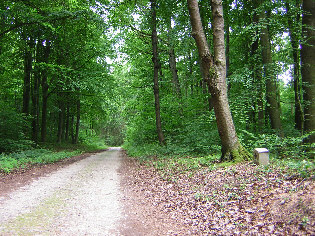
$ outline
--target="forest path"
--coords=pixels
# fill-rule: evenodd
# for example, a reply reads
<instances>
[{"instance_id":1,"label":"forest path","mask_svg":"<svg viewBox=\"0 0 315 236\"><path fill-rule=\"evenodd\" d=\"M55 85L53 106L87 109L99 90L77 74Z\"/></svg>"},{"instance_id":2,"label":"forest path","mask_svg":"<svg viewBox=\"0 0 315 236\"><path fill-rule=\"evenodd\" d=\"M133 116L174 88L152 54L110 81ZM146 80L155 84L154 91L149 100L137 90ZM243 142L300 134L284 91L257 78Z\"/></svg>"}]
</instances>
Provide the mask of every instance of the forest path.
<instances>
[{"instance_id":1,"label":"forest path","mask_svg":"<svg viewBox=\"0 0 315 236\"><path fill-rule=\"evenodd\" d=\"M120 179L119 170L122 157L120 148L111 148L107 151L93 155L85 159L58 170L31 183L13 192L7 197L0 198L0 235L121 235L120 230L126 219L121 201L123 195L120 185Z\"/></svg>"}]
</instances>

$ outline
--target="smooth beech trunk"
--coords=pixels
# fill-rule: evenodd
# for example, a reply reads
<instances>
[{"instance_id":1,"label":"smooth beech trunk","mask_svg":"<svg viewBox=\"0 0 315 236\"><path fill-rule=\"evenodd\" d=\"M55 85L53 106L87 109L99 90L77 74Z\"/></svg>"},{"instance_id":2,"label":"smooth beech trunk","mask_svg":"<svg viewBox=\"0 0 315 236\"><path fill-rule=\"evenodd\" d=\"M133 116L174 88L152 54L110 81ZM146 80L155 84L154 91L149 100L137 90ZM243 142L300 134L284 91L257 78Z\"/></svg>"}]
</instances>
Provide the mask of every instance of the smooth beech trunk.
<instances>
[{"instance_id":1,"label":"smooth beech trunk","mask_svg":"<svg viewBox=\"0 0 315 236\"><path fill-rule=\"evenodd\" d=\"M58 122L57 139L57 143L61 143L62 139L63 127L63 123L65 111L64 105L62 100L62 96L60 92L58 97L60 98L59 104L59 111Z\"/></svg>"},{"instance_id":2,"label":"smooth beech trunk","mask_svg":"<svg viewBox=\"0 0 315 236\"><path fill-rule=\"evenodd\" d=\"M303 22L302 32L305 41L303 42L301 52L302 65L301 72L302 74L304 106L304 130L307 132L313 132L305 141L311 143L315 143L315 136L314 132L315 128L315 74L315 30L314 32L315 24L315 7L314 0L303 0L303 11L302 24Z\"/></svg>"},{"instance_id":3,"label":"smooth beech trunk","mask_svg":"<svg viewBox=\"0 0 315 236\"><path fill-rule=\"evenodd\" d=\"M70 118L70 106L71 105L67 104L66 113L65 128L65 141L68 141L69 139L69 134Z\"/></svg>"},{"instance_id":4,"label":"smooth beech trunk","mask_svg":"<svg viewBox=\"0 0 315 236\"><path fill-rule=\"evenodd\" d=\"M162 129L161 118L160 113L160 109L159 88L159 71L158 50L158 41L156 27L156 2L155 0L151 0L151 21L152 33L151 37L152 41L152 50L153 52L152 59L154 66L154 88L153 86L154 91L155 105L156 125L157 133L160 145L165 145L165 141L164 136Z\"/></svg>"},{"instance_id":5,"label":"smooth beech trunk","mask_svg":"<svg viewBox=\"0 0 315 236\"><path fill-rule=\"evenodd\" d=\"M230 70L229 72L230 65L230 61L229 57L230 53L230 29L229 31L230 25L229 16L230 8L229 1L223 1L224 18L226 39L226 50L225 48L226 54L226 72L227 78L230 74Z\"/></svg>"},{"instance_id":6,"label":"smooth beech trunk","mask_svg":"<svg viewBox=\"0 0 315 236\"><path fill-rule=\"evenodd\" d=\"M178 76L176 64L176 60L174 48L172 47L170 47L169 50L169 63L170 69L172 73L172 80L174 88L175 93L178 98L181 99L181 91Z\"/></svg>"},{"instance_id":7,"label":"smooth beech trunk","mask_svg":"<svg viewBox=\"0 0 315 236\"><path fill-rule=\"evenodd\" d=\"M42 78L41 82L42 90L42 104L41 131L41 141L44 142L46 141L47 129L47 104L49 95L48 92L49 86L47 80L47 71L45 68L42 72ZM43 59L44 63L48 63L49 59L50 49L50 42L47 42L47 44L44 48L44 57Z\"/></svg>"},{"instance_id":8,"label":"smooth beech trunk","mask_svg":"<svg viewBox=\"0 0 315 236\"><path fill-rule=\"evenodd\" d=\"M300 71L300 55L299 42L300 32L299 28L300 18L300 13L293 10L290 4L289 0L287 0L286 3L287 16L289 29L289 34L291 42L292 50L292 55L294 63L293 66L294 91L295 97L295 128L301 131L303 130L304 121L303 118L303 112L301 100ZM301 0L296 0L294 8L299 9L301 6Z\"/></svg>"},{"instance_id":9,"label":"smooth beech trunk","mask_svg":"<svg viewBox=\"0 0 315 236\"><path fill-rule=\"evenodd\" d=\"M259 37L255 37L255 39L252 44L251 47L251 53L250 55L253 61L252 64L253 75L255 83L257 87L257 96L256 101L257 105L258 121L256 126L255 127L256 131L258 127L258 129L261 130L263 129L265 125L264 104L264 97L263 95L265 90L264 88L264 84L262 74L262 69L260 59L258 63L257 60L257 55L260 54L259 50ZM257 26L256 30L255 34L259 36L259 31L257 25L259 24L259 15L260 14L255 11L253 15L252 23L253 23ZM256 1L253 1L254 6L258 6L259 4L259 0L254 0Z\"/></svg>"},{"instance_id":10,"label":"smooth beech trunk","mask_svg":"<svg viewBox=\"0 0 315 236\"><path fill-rule=\"evenodd\" d=\"M280 115L280 104L277 97L277 80L272 63L271 45L270 42L269 33L266 23L261 28L260 35L262 50L262 59L264 66L264 72L266 80L266 93L268 108L267 110L268 112L271 124L271 128L275 130L279 136L284 137ZM260 14L259 18L261 22L266 21L266 14L264 10Z\"/></svg>"},{"instance_id":11,"label":"smooth beech trunk","mask_svg":"<svg viewBox=\"0 0 315 236\"><path fill-rule=\"evenodd\" d=\"M176 59L174 47L172 37L172 30L173 30L171 26L171 18L169 19L168 30L168 35L169 53L169 64L170 70L172 74L172 80L175 94L181 101L181 90L178 76L178 72L176 63Z\"/></svg>"},{"instance_id":12,"label":"smooth beech trunk","mask_svg":"<svg viewBox=\"0 0 315 236\"><path fill-rule=\"evenodd\" d=\"M40 106L39 108L40 93L39 88L40 90L41 76L40 69L38 65L42 62L42 50L41 40L38 40L37 44L36 45L36 64L35 64L33 76L32 81L32 132L32 140L36 143L38 142L39 126L39 118Z\"/></svg>"},{"instance_id":13,"label":"smooth beech trunk","mask_svg":"<svg viewBox=\"0 0 315 236\"><path fill-rule=\"evenodd\" d=\"M179 113L181 115L183 115L182 102L182 97L181 88L178 75L177 65L176 58L173 41L172 38L172 32L173 30L171 24L171 17L169 20L168 28L168 32L169 56L169 65L172 76L173 90L175 95L178 99Z\"/></svg>"},{"instance_id":14,"label":"smooth beech trunk","mask_svg":"<svg viewBox=\"0 0 315 236\"><path fill-rule=\"evenodd\" d=\"M81 108L80 110L81 105L80 98L78 98L76 106L77 107L76 112L77 112L76 115L76 127L75 134L74 143L77 144L79 139L79 135L80 121L80 116Z\"/></svg>"},{"instance_id":15,"label":"smooth beech trunk","mask_svg":"<svg viewBox=\"0 0 315 236\"><path fill-rule=\"evenodd\" d=\"M72 143L75 143L74 127L74 114L71 114L70 121L70 132Z\"/></svg>"},{"instance_id":16,"label":"smooth beech trunk","mask_svg":"<svg viewBox=\"0 0 315 236\"><path fill-rule=\"evenodd\" d=\"M35 68L33 79L32 96L32 140L36 143L38 142L39 126L39 93L40 77L40 73L38 68Z\"/></svg>"},{"instance_id":17,"label":"smooth beech trunk","mask_svg":"<svg viewBox=\"0 0 315 236\"><path fill-rule=\"evenodd\" d=\"M31 39L25 44L24 57L24 77L23 96L23 104L22 113L27 114L29 114L30 94L31 88L31 81L32 61L32 55L31 50L32 44L31 40L33 39Z\"/></svg>"},{"instance_id":18,"label":"smooth beech trunk","mask_svg":"<svg viewBox=\"0 0 315 236\"><path fill-rule=\"evenodd\" d=\"M41 126L41 142L45 142L46 141L47 129L47 112L48 94L47 76L45 73L42 78L42 109Z\"/></svg>"},{"instance_id":19,"label":"smooth beech trunk","mask_svg":"<svg viewBox=\"0 0 315 236\"><path fill-rule=\"evenodd\" d=\"M224 38L224 24L222 2L221 0L212 0L211 3L213 18L213 32L214 54L214 58L211 54L203 28L200 16L199 8L197 0L187 0L190 17L192 28L192 35L196 42L201 62L201 67L204 78L208 84L211 93L217 125L221 141L222 149L222 155L221 160L240 160L248 158L248 153L240 144L236 133L229 106L227 94L226 73L226 64Z\"/></svg>"}]
</instances>

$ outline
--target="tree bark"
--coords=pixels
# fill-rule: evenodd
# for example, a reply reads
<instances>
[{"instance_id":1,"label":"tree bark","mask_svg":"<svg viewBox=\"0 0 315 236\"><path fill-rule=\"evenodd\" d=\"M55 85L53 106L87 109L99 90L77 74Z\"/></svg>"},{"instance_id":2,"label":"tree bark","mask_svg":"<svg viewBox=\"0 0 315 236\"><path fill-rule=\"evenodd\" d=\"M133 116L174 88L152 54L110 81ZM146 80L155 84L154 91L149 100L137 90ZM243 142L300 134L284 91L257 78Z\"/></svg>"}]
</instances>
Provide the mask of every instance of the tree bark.
<instances>
[{"instance_id":1,"label":"tree bark","mask_svg":"<svg viewBox=\"0 0 315 236\"><path fill-rule=\"evenodd\" d=\"M30 95L31 87L31 81L32 61L32 51L31 53L32 43L30 38L29 42L26 42L24 54L24 77L23 96L23 103L22 112L25 114L29 114Z\"/></svg>"},{"instance_id":2,"label":"tree bark","mask_svg":"<svg viewBox=\"0 0 315 236\"><path fill-rule=\"evenodd\" d=\"M69 139L69 134L70 118L70 108L69 104L67 104L66 113L65 129L65 141L68 141Z\"/></svg>"},{"instance_id":3,"label":"tree bark","mask_svg":"<svg viewBox=\"0 0 315 236\"><path fill-rule=\"evenodd\" d=\"M314 132L307 139L306 141L310 143L315 143L315 133L314 135L315 125L315 69L315 16L315 5L313 0L305 0L303 1L302 34L305 40L302 44L301 55L302 66L301 69L303 90L304 108L304 128L305 132Z\"/></svg>"},{"instance_id":4,"label":"tree bark","mask_svg":"<svg viewBox=\"0 0 315 236\"><path fill-rule=\"evenodd\" d=\"M40 63L41 63L42 58L41 51L41 40L38 40L37 44L36 45L36 62L34 70L33 78L32 97L32 117L33 115L32 122L32 138L35 143L39 142L38 141L39 127L39 98L40 94L39 90L41 81L40 78L40 69L38 65Z\"/></svg>"},{"instance_id":5,"label":"tree bark","mask_svg":"<svg viewBox=\"0 0 315 236\"><path fill-rule=\"evenodd\" d=\"M284 137L280 115L280 105L277 98L277 79L273 70L272 60L271 47L268 29L264 21L266 21L266 14L264 10L260 13L260 21L264 24L261 29L260 36L262 48L262 59L264 66L264 70L266 81L266 92L268 111L271 124L271 128L275 130L279 136Z\"/></svg>"},{"instance_id":6,"label":"tree bark","mask_svg":"<svg viewBox=\"0 0 315 236\"><path fill-rule=\"evenodd\" d=\"M72 143L75 143L74 127L74 114L71 114L70 121L70 133L72 141Z\"/></svg>"},{"instance_id":7,"label":"tree bark","mask_svg":"<svg viewBox=\"0 0 315 236\"><path fill-rule=\"evenodd\" d=\"M62 142L63 126L65 110L64 104L63 97L61 93L60 92L58 96L59 102L58 100L59 106L59 111L58 122L57 139L57 143L61 144L60 143Z\"/></svg>"},{"instance_id":8,"label":"tree bark","mask_svg":"<svg viewBox=\"0 0 315 236\"><path fill-rule=\"evenodd\" d=\"M299 28L300 17L300 13L296 12L301 6L301 0L295 0L295 6L293 6L297 9L294 12L288 0L286 2L286 6L289 30L289 35L291 40L292 52L293 62L294 60L293 69L294 88L295 100L295 128L301 131L303 130L304 121L303 118L303 112L301 100L300 75L300 59L299 61L300 55L299 42L300 32Z\"/></svg>"},{"instance_id":9,"label":"tree bark","mask_svg":"<svg viewBox=\"0 0 315 236\"><path fill-rule=\"evenodd\" d=\"M222 153L221 160L240 160L248 158L248 153L240 144L236 133L229 106L227 94L226 75L226 64L224 40L224 26L222 2L221 0L212 0L211 3L213 18L214 54L214 58L212 57L204 32L200 16L198 2L197 0L187 0L190 17L192 28L192 35L195 39L201 61L201 66L205 80L209 85L210 90L212 97L216 119L218 129L222 147Z\"/></svg>"},{"instance_id":10,"label":"tree bark","mask_svg":"<svg viewBox=\"0 0 315 236\"><path fill-rule=\"evenodd\" d=\"M169 51L169 63L170 69L172 73L172 80L176 96L181 99L181 91L178 76L176 64L176 60L174 48L170 48Z\"/></svg>"},{"instance_id":11,"label":"tree bark","mask_svg":"<svg viewBox=\"0 0 315 236\"><path fill-rule=\"evenodd\" d=\"M160 109L159 88L159 77L158 79L159 73L158 50L158 45L157 47L158 41L156 27L156 0L151 0L151 20L152 34L151 38L152 42L152 46L153 54L152 59L154 66L154 85L153 90L154 88L155 107L156 121L156 125L157 133L160 145L165 145L165 141L161 122Z\"/></svg>"},{"instance_id":12,"label":"tree bark","mask_svg":"<svg viewBox=\"0 0 315 236\"><path fill-rule=\"evenodd\" d=\"M168 28L168 32L169 56L169 65L172 76L173 90L175 95L178 100L179 110L179 114L181 115L183 114L182 105L182 96L180 84L178 76L178 73L176 59L173 41L172 36L172 29L173 31L171 24L171 16L169 19Z\"/></svg>"},{"instance_id":13,"label":"tree bark","mask_svg":"<svg viewBox=\"0 0 315 236\"><path fill-rule=\"evenodd\" d=\"M176 60L174 47L172 42L171 35L172 28L171 27L171 22L168 27L168 34L169 52L169 65L172 75L172 80L175 93L178 98L181 99L181 92L180 85L178 77L178 72L176 64Z\"/></svg>"},{"instance_id":14,"label":"tree bark","mask_svg":"<svg viewBox=\"0 0 315 236\"><path fill-rule=\"evenodd\" d=\"M42 88L42 107L41 134L41 140L42 142L46 142L47 128L47 111L48 93L49 85L48 87L47 76L47 71L45 68L42 72L42 78L41 82ZM50 44L48 41L47 44L44 48L44 57L43 61L46 63L48 63L49 59L50 49Z\"/></svg>"},{"instance_id":15,"label":"tree bark","mask_svg":"<svg viewBox=\"0 0 315 236\"><path fill-rule=\"evenodd\" d=\"M224 17L225 28L226 36L226 75L229 76L230 58L229 60L230 50L230 34L229 30L230 26L229 16L228 14L230 11L230 1L223 1Z\"/></svg>"},{"instance_id":16,"label":"tree bark","mask_svg":"<svg viewBox=\"0 0 315 236\"><path fill-rule=\"evenodd\" d=\"M47 109L48 97L48 93L47 78L45 74L42 79L42 105L41 130L41 142L46 142L47 128Z\"/></svg>"},{"instance_id":17,"label":"tree bark","mask_svg":"<svg viewBox=\"0 0 315 236\"><path fill-rule=\"evenodd\" d=\"M78 142L79 136L80 120L80 106L81 106L80 102L80 98L78 98L76 106L77 106L76 121L76 125L75 136L74 143L77 144Z\"/></svg>"},{"instance_id":18,"label":"tree bark","mask_svg":"<svg viewBox=\"0 0 315 236\"><path fill-rule=\"evenodd\" d=\"M33 115L32 122L32 140L36 143L38 142L39 126L39 95L40 73L38 70L38 69L39 68L35 69L33 81L32 98L32 117Z\"/></svg>"},{"instance_id":19,"label":"tree bark","mask_svg":"<svg viewBox=\"0 0 315 236\"><path fill-rule=\"evenodd\" d=\"M264 109L264 99L263 94L265 90L264 89L264 84L262 76L262 70L261 61L257 59L259 52L258 53L259 45L259 37L255 37L255 41L252 43L251 48L251 55L252 61L253 75L255 83L257 86L257 98L256 100L257 104L258 126L260 131L264 126L265 122ZM255 12L253 16L252 23L256 25L256 28L259 23L259 13ZM252 2L254 6L258 6L259 4L259 0L256 0ZM256 29L255 36L259 35L259 31L260 30Z\"/></svg>"}]
</instances>

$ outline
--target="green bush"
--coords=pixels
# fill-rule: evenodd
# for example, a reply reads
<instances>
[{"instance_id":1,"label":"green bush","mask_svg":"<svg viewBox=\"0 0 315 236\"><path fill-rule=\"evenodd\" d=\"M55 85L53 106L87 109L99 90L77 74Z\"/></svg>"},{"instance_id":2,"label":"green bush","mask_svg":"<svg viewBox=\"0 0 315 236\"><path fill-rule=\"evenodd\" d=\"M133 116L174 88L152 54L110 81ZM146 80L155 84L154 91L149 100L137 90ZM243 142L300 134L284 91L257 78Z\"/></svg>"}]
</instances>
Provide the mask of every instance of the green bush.
<instances>
[{"instance_id":1,"label":"green bush","mask_svg":"<svg viewBox=\"0 0 315 236\"><path fill-rule=\"evenodd\" d=\"M0 104L0 153L5 152L17 152L23 150L29 149L33 144L33 142L27 139L24 133L27 127L26 117L18 113L14 110L5 106L2 104Z\"/></svg>"},{"instance_id":2,"label":"green bush","mask_svg":"<svg viewBox=\"0 0 315 236\"><path fill-rule=\"evenodd\" d=\"M253 150L254 148L261 147L267 148L268 150L278 158L290 158L301 159L310 158L312 155L311 151L314 150L314 144L307 144L303 143L304 138L308 136L308 134L301 136L288 136L284 138L279 137L275 134L254 134L245 130L242 130L239 135L241 141L245 146L249 150Z\"/></svg>"},{"instance_id":3,"label":"green bush","mask_svg":"<svg viewBox=\"0 0 315 236\"><path fill-rule=\"evenodd\" d=\"M80 154L82 152L78 150L74 151L67 151L55 152L45 149L31 149L33 150L28 150L20 152L7 154L0 154L0 172L3 172L8 173L15 169L21 168L25 168L27 165L36 164L44 164L51 163Z\"/></svg>"}]
</instances>

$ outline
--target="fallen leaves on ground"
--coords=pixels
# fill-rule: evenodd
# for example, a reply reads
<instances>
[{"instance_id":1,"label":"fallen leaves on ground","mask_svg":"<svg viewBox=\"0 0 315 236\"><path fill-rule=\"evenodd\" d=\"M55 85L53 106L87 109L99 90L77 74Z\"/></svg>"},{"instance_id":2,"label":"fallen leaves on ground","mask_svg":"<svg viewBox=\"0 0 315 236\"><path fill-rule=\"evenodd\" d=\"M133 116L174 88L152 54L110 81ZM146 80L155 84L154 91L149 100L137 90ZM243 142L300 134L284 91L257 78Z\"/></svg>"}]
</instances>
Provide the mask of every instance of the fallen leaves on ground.
<instances>
[{"instance_id":1,"label":"fallen leaves on ground","mask_svg":"<svg viewBox=\"0 0 315 236\"><path fill-rule=\"evenodd\" d=\"M135 199L150 208L154 208L156 212L160 212L164 222L176 223L176 228L167 231L171 235L245 235L315 235L314 184L314 179L289 178L283 170L275 168L265 168L249 163L236 164L229 167L212 170L206 167L202 167L197 170L186 171L178 168L156 170L153 162L139 162L130 158L129 163L134 167L129 169L129 176L126 183L141 200ZM154 217L158 217L155 213Z\"/></svg>"}]
</instances>

